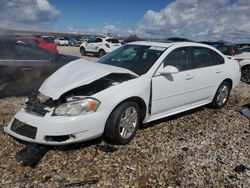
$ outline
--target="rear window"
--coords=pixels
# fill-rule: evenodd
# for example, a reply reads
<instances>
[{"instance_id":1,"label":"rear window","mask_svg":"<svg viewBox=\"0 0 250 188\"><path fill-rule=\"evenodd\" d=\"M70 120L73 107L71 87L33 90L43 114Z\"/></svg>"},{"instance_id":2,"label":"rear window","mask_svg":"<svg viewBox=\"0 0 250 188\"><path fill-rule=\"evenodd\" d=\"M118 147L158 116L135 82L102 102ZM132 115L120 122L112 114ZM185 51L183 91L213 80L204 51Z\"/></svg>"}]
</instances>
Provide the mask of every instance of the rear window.
<instances>
[{"instance_id":1,"label":"rear window","mask_svg":"<svg viewBox=\"0 0 250 188\"><path fill-rule=\"evenodd\" d=\"M112 43L119 43L119 40L117 39L108 39L105 41Z\"/></svg>"},{"instance_id":2,"label":"rear window","mask_svg":"<svg viewBox=\"0 0 250 188\"><path fill-rule=\"evenodd\" d=\"M42 38L45 42L50 43L54 43L53 39L45 37Z\"/></svg>"},{"instance_id":3,"label":"rear window","mask_svg":"<svg viewBox=\"0 0 250 188\"><path fill-rule=\"evenodd\" d=\"M224 54L229 54L229 48L224 46L221 46L217 48L218 50Z\"/></svg>"},{"instance_id":4,"label":"rear window","mask_svg":"<svg viewBox=\"0 0 250 188\"><path fill-rule=\"evenodd\" d=\"M51 59L51 57L50 53L47 53L40 49L34 48L33 48L30 46L28 46L20 44L15 44L17 45L13 45L12 52L14 56L13 58L19 60L47 60Z\"/></svg>"}]
</instances>

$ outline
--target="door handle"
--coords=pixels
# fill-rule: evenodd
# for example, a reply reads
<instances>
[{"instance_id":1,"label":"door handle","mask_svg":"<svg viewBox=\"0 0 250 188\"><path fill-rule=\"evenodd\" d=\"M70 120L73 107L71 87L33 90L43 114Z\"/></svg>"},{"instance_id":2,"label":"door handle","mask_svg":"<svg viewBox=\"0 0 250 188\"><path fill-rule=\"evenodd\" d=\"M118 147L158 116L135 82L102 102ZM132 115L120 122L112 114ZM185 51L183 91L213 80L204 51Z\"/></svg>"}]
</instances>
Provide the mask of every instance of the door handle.
<instances>
[{"instance_id":1,"label":"door handle","mask_svg":"<svg viewBox=\"0 0 250 188\"><path fill-rule=\"evenodd\" d=\"M219 70L216 70L216 73L221 73L223 71Z\"/></svg>"},{"instance_id":2,"label":"door handle","mask_svg":"<svg viewBox=\"0 0 250 188\"><path fill-rule=\"evenodd\" d=\"M25 71L28 70L33 69L30 67L21 67L21 70Z\"/></svg>"},{"instance_id":3,"label":"door handle","mask_svg":"<svg viewBox=\"0 0 250 188\"><path fill-rule=\"evenodd\" d=\"M194 79L193 78L193 76L191 75L186 75L185 79L188 80Z\"/></svg>"}]
</instances>

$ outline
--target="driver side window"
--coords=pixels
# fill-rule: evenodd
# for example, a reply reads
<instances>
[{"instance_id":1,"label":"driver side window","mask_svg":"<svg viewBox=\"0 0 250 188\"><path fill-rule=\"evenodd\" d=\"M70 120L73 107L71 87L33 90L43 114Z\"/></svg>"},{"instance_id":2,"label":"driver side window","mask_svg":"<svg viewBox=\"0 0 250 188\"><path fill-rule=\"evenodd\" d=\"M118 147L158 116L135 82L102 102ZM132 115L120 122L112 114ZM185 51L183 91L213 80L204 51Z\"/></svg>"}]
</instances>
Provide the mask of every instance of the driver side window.
<instances>
[{"instance_id":1,"label":"driver side window","mask_svg":"<svg viewBox=\"0 0 250 188\"><path fill-rule=\"evenodd\" d=\"M170 65L176 67L179 71L183 71L188 69L188 49L186 48L178 48L180 49L176 49L169 53L165 59L163 61L163 67L167 67L165 66Z\"/></svg>"}]
</instances>

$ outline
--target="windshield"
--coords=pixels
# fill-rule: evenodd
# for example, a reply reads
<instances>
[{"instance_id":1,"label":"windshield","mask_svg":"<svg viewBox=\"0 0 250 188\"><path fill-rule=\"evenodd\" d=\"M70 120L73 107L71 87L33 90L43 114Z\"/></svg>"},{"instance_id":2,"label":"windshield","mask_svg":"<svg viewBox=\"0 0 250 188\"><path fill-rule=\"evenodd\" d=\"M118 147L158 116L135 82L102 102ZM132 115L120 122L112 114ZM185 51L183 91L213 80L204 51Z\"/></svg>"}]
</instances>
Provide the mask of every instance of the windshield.
<instances>
[{"instance_id":1,"label":"windshield","mask_svg":"<svg viewBox=\"0 0 250 188\"><path fill-rule=\"evenodd\" d=\"M115 66L128 69L139 75L142 75L146 73L166 49L165 47L146 46L142 45L125 45L106 55L97 62L99 63L106 64Z\"/></svg>"}]
</instances>

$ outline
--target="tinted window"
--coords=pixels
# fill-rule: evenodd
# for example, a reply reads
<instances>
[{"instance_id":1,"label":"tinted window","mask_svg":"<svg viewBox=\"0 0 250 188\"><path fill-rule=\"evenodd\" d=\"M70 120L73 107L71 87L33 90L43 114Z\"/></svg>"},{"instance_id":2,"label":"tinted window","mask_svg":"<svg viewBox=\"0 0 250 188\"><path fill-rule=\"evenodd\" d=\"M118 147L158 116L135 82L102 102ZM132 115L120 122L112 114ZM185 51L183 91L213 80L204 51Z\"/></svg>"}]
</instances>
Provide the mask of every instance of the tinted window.
<instances>
[{"instance_id":1,"label":"tinted window","mask_svg":"<svg viewBox=\"0 0 250 188\"><path fill-rule=\"evenodd\" d=\"M112 43L119 43L119 40L115 39L108 39L105 41Z\"/></svg>"},{"instance_id":2,"label":"tinted window","mask_svg":"<svg viewBox=\"0 0 250 188\"><path fill-rule=\"evenodd\" d=\"M96 41L97 42L102 42L102 39L101 38L97 38Z\"/></svg>"},{"instance_id":3,"label":"tinted window","mask_svg":"<svg viewBox=\"0 0 250 188\"><path fill-rule=\"evenodd\" d=\"M45 42L50 43L54 43L53 39L52 38L44 37L42 38Z\"/></svg>"},{"instance_id":4,"label":"tinted window","mask_svg":"<svg viewBox=\"0 0 250 188\"><path fill-rule=\"evenodd\" d=\"M216 64L224 64L225 61L223 57L217 53L215 52L214 51L215 63Z\"/></svg>"},{"instance_id":5,"label":"tinted window","mask_svg":"<svg viewBox=\"0 0 250 188\"><path fill-rule=\"evenodd\" d=\"M89 43L95 43L97 39L96 38L92 38L87 41Z\"/></svg>"},{"instance_id":6,"label":"tinted window","mask_svg":"<svg viewBox=\"0 0 250 188\"><path fill-rule=\"evenodd\" d=\"M210 49L201 47L195 47L191 48L191 68L198 68L210 66L216 65L224 63L224 58Z\"/></svg>"},{"instance_id":7,"label":"tinted window","mask_svg":"<svg viewBox=\"0 0 250 188\"><path fill-rule=\"evenodd\" d=\"M23 60L47 60L51 59L51 54L37 48L33 48L29 46L17 44L15 45L13 45L13 53L14 59Z\"/></svg>"},{"instance_id":8,"label":"tinted window","mask_svg":"<svg viewBox=\"0 0 250 188\"><path fill-rule=\"evenodd\" d=\"M178 68L179 71L187 70L188 68L188 52L187 48L180 48L178 49L177 49L173 51L169 54L167 56L163 61L163 63L164 67L168 65L174 66L174 67Z\"/></svg>"}]
</instances>

